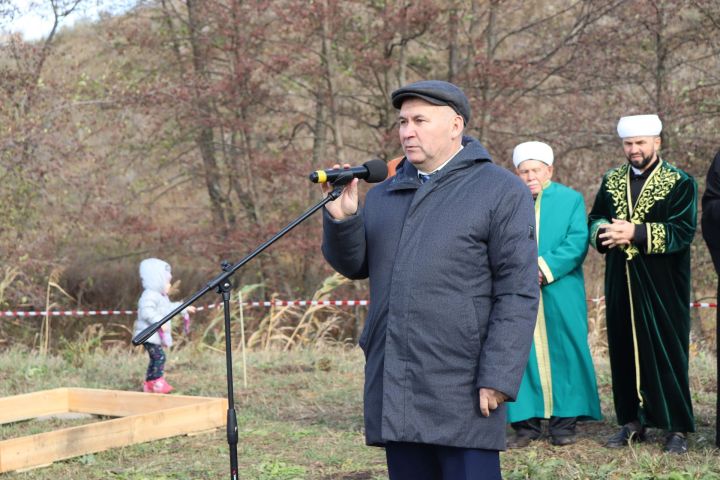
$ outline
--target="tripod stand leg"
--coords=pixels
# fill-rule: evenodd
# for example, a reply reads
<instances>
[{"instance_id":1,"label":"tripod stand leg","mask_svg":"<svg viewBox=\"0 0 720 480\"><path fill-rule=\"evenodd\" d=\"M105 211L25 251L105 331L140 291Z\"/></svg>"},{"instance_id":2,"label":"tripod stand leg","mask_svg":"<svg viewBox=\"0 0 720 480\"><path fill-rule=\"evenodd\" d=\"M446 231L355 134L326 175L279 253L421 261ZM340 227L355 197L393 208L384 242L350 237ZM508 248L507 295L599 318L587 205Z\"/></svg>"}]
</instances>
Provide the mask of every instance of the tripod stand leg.
<instances>
[{"instance_id":1,"label":"tripod stand leg","mask_svg":"<svg viewBox=\"0 0 720 480\"><path fill-rule=\"evenodd\" d=\"M238 428L236 414L234 406L234 399L232 365L232 351L230 315L230 290L232 287L228 280L219 285L218 289L222 295L223 299L224 318L225 328L225 342L226 358L228 403L227 420L227 439L229 447L230 458L231 480L238 480L238 460L237 455L238 433Z\"/></svg>"}]
</instances>

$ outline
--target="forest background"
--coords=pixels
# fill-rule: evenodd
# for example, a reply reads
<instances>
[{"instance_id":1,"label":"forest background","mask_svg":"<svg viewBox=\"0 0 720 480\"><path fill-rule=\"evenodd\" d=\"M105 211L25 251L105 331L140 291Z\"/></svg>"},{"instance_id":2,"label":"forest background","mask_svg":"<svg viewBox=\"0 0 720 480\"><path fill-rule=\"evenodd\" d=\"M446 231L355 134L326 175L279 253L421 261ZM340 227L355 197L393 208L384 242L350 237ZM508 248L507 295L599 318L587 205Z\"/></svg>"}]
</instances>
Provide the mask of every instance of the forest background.
<instances>
[{"instance_id":1,"label":"forest background","mask_svg":"<svg viewBox=\"0 0 720 480\"><path fill-rule=\"evenodd\" d=\"M69 14L91 0L36 0L53 7L53 28L43 39L27 41L17 34L0 38L0 310L134 308L140 292L137 264L152 255L171 262L183 296L193 292L218 272L221 259L237 261L321 197L319 189L305 178L310 171L343 162L358 164L374 157L388 160L400 155L395 112L388 95L404 83L431 78L447 80L462 86L474 109L468 133L484 143L497 163L510 169L512 148L521 141L542 140L554 147L556 162L554 179L583 193L589 209L604 171L625 161L615 128L619 116L657 112L664 122L662 157L696 177L702 195L708 166L720 143L720 1L716 0L342 0L143 0L122 14L63 26ZM367 299L367 283L343 281L334 276L320 255L321 218L315 215L235 275L249 299ZM59 335L43 340L50 345L88 332L90 322L106 341L128 342L132 315L104 320L67 317L52 320ZM0 346L20 342L36 347L50 324L39 318L0 318ZM714 299L716 278L699 227L693 250L693 301ZM356 336L364 311L329 309L316 314L332 319L332 328L318 327L316 334L342 340ZM251 334L277 321L295 336L303 312L246 311ZM693 342L714 347L714 309L694 309ZM603 259L591 249L585 263L588 298L602 296ZM9 24L18 13L12 0L0 0L0 23ZM602 348L601 309L591 302L596 346ZM292 342L267 328L256 343Z\"/></svg>"}]
</instances>

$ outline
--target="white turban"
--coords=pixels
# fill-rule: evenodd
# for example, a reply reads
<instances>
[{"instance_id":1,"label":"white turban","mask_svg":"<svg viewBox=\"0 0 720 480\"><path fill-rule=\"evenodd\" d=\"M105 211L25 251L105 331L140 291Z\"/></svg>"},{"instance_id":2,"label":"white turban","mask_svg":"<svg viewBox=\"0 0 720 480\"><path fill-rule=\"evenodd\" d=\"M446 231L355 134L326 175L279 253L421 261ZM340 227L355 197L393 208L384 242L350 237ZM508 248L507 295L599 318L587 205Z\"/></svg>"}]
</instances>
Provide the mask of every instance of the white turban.
<instances>
[{"instance_id":1,"label":"white turban","mask_svg":"<svg viewBox=\"0 0 720 480\"><path fill-rule=\"evenodd\" d=\"M527 160L538 160L550 166L553 164L554 158L552 147L542 142L534 141L530 141L519 144L515 147L513 153L513 162L516 168L523 162Z\"/></svg>"},{"instance_id":2,"label":"white turban","mask_svg":"<svg viewBox=\"0 0 720 480\"><path fill-rule=\"evenodd\" d=\"M659 136L662 130L662 123L657 115L635 115L633 116L627 116L620 119L617 126L618 135L622 138L650 136Z\"/></svg>"}]
</instances>

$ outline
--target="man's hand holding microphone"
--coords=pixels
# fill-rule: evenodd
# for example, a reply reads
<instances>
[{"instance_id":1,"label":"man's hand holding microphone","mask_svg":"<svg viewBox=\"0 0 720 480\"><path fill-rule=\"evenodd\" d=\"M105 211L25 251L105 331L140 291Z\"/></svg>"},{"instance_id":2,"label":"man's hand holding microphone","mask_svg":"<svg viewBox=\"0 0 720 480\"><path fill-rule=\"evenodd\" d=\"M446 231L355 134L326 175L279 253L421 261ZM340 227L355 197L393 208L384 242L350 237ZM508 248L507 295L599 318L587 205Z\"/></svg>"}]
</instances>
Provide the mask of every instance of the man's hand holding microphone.
<instances>
[{"instance_id":1,"label":"man's hand holding microphone","mask_svg":"<svg viewBox=\"0 0 720 480\"><path fill-rule=\"evenodd\" d=\"M358 180L363 179L369 183L377 183L383 181L388 175L387 165L382 160L373 159L358 167L352 167L348 164L341 165L335 164L331 170L319 170L311 173L309 177L312 182L321 183L322 194L327 195L334 190L337 186L345 184L343 191L339 198L326 204L325 207L333 218L337 220L342 220L357 213L358 207Z\"/></svg>"}]
</instances>

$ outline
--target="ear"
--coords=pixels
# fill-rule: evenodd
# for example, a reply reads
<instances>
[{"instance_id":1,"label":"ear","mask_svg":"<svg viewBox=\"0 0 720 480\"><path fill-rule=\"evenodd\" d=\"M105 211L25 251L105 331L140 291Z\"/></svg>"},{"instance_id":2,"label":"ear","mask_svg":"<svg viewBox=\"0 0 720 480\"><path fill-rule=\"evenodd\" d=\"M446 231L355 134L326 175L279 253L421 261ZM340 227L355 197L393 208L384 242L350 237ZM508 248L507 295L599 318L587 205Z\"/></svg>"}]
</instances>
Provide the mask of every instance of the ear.
<instances>
[{"instance_id":1,"label":"ear","mask_svg":"<svg viewBox=\"0 0 720 480\"><path fill-rule=\"evenodd\" d=\"M654 142L656 151L657 150L659 150L661 146L662 140L660 136L656 136Z\"/></svg>"},{"instance_id":2,"label":"ear","mask_svg":"<svg viewBox=\"0 0 720 480\"><path fill-rule=\"evenodd\" d=\"M453 119L451 131L451 138L454 139L462 135L464 128L464 121L462 116L456 114Z\"/></svg>"}]
</instances>

